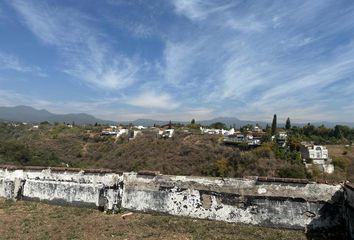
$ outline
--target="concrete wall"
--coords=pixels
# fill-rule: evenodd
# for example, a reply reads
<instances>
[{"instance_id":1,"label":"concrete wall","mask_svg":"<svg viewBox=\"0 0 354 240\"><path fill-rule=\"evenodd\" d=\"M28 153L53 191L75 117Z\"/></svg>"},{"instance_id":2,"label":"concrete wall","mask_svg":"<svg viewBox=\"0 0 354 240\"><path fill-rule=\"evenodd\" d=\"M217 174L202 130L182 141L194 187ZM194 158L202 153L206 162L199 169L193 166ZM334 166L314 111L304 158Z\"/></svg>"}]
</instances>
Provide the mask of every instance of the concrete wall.
<instances>
[{"instance_id":1,"label":"concrete wall","mask_svg":"<svg viewBox=\"0 0 354 240\"><path fill-rule=\"evenodd\" d=\"M133 173L124 175L124 187L122 201L122 205L125 209L148 212L152 211L174 215L250 224L273 227L279 227L297 229L310 229L330 228L340 225L342 220L341 211L341 203L342 191L340 185L332 186L333 185L306 183L264 182L254 179L222 179L199 177L171 176L140 176Z\"/></svg>"},{"instance_id":2,"label":"concrete wall","mask_svg":"<svg viewBox=\"0 0 354 240\"><path fill-rule=\"evenodd\" d=\"M260 178L238 179L229 178L225 179L216 178L138 174L134 173L117 173L110 171L95 170L63 169L27 168L23 169L0 167L0 196L8 198L43 201L55 204L66 204L101 208L107 210L117 210L121 208L134 211L155 212L174 215L264 226L311 230L326 229L341 226L343 219L342 207L343 203L343 189L341 185L333 185L310 183L305 180L292 180Z\"/></svg>"},{"instance_id":3,"label":"concrete wall","mask_svg":"<svg viewBox=\"0 0 354 240\"><path fill-rule=\"evenodd\" d=\"M123 178L121 174L111 173L101 173L97 172L93 173L81 171L68 171L64 169L59 169L55 170L47 169L40 170L30 169L26 170L20 169L11 170L7 169L0 169L0 196L8 198L17 199L34 200L57 204L64 204L89 207L94 207L103 208L109 210L113 210L120 207L122 190L122 182Z\"/></svg>"},{"instance_id":4,"label":"concrete wall","mask_svg":"<svg viewBox=\"0 0 354 240\"><path fill-rule=\"evenodd\" d=\"M354 239L354 185L352 184L346 184L344 188L345 192L345 200L344 207L345 205L344 214L346 223L347 231L347 238L350 239Z\"/></svg>"}]
</instances>

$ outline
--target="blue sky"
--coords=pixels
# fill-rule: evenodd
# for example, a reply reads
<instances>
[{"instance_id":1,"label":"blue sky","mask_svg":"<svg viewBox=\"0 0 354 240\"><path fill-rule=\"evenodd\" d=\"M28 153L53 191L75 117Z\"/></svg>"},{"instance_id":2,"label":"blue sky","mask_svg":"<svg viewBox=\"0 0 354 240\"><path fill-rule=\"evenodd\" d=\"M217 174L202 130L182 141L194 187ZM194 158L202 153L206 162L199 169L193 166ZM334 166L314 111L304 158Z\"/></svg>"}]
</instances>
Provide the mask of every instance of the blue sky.
<instances>
[{"instance_id":1,"label":"blue sky","mask_svg":"<svg viewBox=\"0 0 354 240\"><path fill-rule=\"evenodd\" d=\"M32 1L6 0L0 2L0 106L28 105L57 113L84 112L101 118L115 120L132 120L140 118L171 120L209 119L220 115L252 120L270 120L275 112L281 121L289 117L294 121L302 122L323 120L334 121L354 121L354 2L346 0L296 1L158 0L121 0L94 1L88 0Z\"/></svg>"}]
</instances>

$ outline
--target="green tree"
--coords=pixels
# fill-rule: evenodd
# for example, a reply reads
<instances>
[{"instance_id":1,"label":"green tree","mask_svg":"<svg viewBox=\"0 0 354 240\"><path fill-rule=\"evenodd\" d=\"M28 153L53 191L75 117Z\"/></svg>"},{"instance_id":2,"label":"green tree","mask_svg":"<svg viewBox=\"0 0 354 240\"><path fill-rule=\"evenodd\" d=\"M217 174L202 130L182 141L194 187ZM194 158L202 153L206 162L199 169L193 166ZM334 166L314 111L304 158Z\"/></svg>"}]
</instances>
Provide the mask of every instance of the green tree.
<instances>
[{"instance_id":1,"label":"green tree","mask_svg":"<svg viewBox=\"0 0 354 240\"><path fill-rule=\"evenodd\" d=\"M285 127L288 131L291 127L291 124L289 116L286 121Z\"/></svg>"},{"instance_id":2,"label":"green tree","mask_svg":"<svg viewBox=\"0 0 354 240\"><path fill-rule=\"evenodd\" d=\"M222 158L223 159L217 160L214 164L214 165L216 176L221 177L225 177L227 173L228 168L228 164L227 160L226 160Z\"/></svg>"},{"instance_id":3,"label":"green tree","mask_svg":"<svg viewBox=\"0 0 354 240\"><path fill-rule=\"evenodd\" d=\"M195 124L195 119L192 119L191 122L191 124Z\"/></svg>"},{"instance_id":4,"label":"green tree","mask_svg":"<svg viewBox=\"0 0 354 240\"><path fill-rule=\"evenodd\" d=\"M306 137L311 137L314 133L315 132L315 128L313 124L312 126L311 123L309 123L303 127L303 131L304 135L308 136Z\"/></svg>"},{"instance_id":5,"label":"green tree","mask_svg":"<svg viewBox=\"0 0 354 240\"><path fill-rule=\"evenodd\" d=\"M272 123L271 132L272 136L276 134L277 126L277 118L276 114L274 114Z\"/></svg>"},{"instance_id":6,"label":"green tree","mask_svg":"<svg viewBox=\"0 0 354 240\"><path fill-rule=\"evenodd\" d=\"M212 123L210 126L211 128L220 129L226 129L227 128L225 124L221 122L214 122L216 123Z\"/></svg>"}]
</instances>

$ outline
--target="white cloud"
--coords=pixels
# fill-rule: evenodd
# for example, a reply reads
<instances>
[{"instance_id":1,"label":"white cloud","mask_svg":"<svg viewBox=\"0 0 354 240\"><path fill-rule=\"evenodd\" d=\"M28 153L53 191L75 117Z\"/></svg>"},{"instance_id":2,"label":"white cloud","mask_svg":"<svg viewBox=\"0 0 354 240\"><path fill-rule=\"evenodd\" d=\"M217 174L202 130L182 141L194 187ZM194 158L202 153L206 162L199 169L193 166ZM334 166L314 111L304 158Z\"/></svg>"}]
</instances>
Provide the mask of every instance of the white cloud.
<instances>
[{"instance_id":1,"label":"white cloud","mask_svg":"<svg viewBox=\"0 0 354 240\"><path fill-rule=\"evenodd\" d=\"M153 91L153 90L151 91L145 91L139 95L135 97L130 97L132 98L127 101L128 104L135 106L146 108L164 109L167 110L174 110L180 106L180 103L173 99L169 94L165 93L159 93Z\"/></svg>"},{"instance_id":2,"label":"white cloud","mask_svg":"<svg viewBox=\"0 0 354 240\"><path fill-rule=\"evenodd\" d=\"M163 75L169 83L177 85L184 81L188 76L190 77L191 72L194 62L198 56L198 44L192 43L188 44L167 42L166 47L164 53L165 63L165 67L163 70Z\"/></svg>"},{"instance_id":3,"label":"white cloud","mask_svg":"<svg viewBox=\"0 0 354 240\"><path fill-rule=\"evenodd\" d=\"M186 16L192 20L203 20L210 15L217 13L223 12L224 11L235 5L236 4L230 3L232 4L220 4L220 2L205 0L173 0L172 3L174 4L176 13L182 15Z\"/></svg>"},{"instance_id":4,"label":"white cloud","mask_svg":"<svg viewBox=\"0 0 354 240\"><path fill-rule=\"evenodd\" d=\"M64 61L63 65L64 69L63 71L81 80L86 82L90 85L102 88L106 90L122 89L127 87L134 83L139 70L139 64L137 60L126 57L119 53L113 51L104 38L106 37L92 26L94 24L94 20L73 9L56 6L51 6L37 2L21 1L11 1L12 6L23 19L28 28L44 43L57 48Z\"/></svg>"},{"instance_id":5,"label":"white cloud","mask_svg":"<svg viewBox=\"0 0 354 240\"><path fill-rule=\"evenodd\" d=\"M303 115L297 119L340 118L345 115L348 120L352 117L352 113L335 114L335 110L350 105L354 100L350 95L353 88L352 82L354 58L354 44L347 44L353 36L354 5L344 8L342 3L330 1L278 2L248 2L223 0L219 1L205 0L174 0L170 2L173 6L172 13L182 17L168 16L170 7L151 10L146 4L123 1L110 7L122 8L129 4L129 14L122 16L115 15L105 9L106 18L97 20L78 11L61 5L49 5L42 2L9 1L24 23L42 43L57 50L61 58L63 71L91 86L100 88L95 94L111 97L118 92L124 96L114 104L130 105L119 111L126 118L130 116L136 118L141 117L158 116L164 119L188 118L193 117L227 113L244 118L269 118L275 113L288 115L295 120L294 114ZM110 105L103 100L96 104L92 101L72 103L75 107L99 112L105 115L114 116L109 114ZM122 54L120 43L142 49L142 55L147 56L150 61L142 61L139 57ZM7 58L2 68L24 71L28 67L16 58ZM127 34L122 41L112 34L111 27L121 34ZM154 15L157 11L163 12L163 21ZM340 84L344 78L349 84L345 86ZM108 24L106 29L100 29L101 24ZM126 40L133 36L132 45ZM137 12L143 8L143 13ZM111 22L117 20L116 25ZM145 38L150 38L147 43Z\"/></svg>"},{"instance_id":6,"label":"white cloud","mask_svg":"<svg viewBox=\"0 0 354 240\"><path fill-rule=\"evenodd\" d=\"M263 22L256 20L255 16L251 15L243 18L230 18L226 19L226 22L224 22L220 25L225 25L234 30L240 31L243 32L262 32L267 26Z\"/></svg>"},{"instance_id":7,"label":"white cloud","mask_svg":"<svg viewBox=\"0 0 354 240\"><path fill-rule=\"evenodd\" d=\"M47 76L44 74L40 67L36 66L28 65L21 62L17 56L10 54L2 52L0 52L0 70L3 69L7 69L16 71L20 72L29 73L31 72L43 77Z\"/></svg>"},{"instance_id":8,"label":"white cloud","mask_svg":"<svg viewBox=\"0 0 354 240\"><path fill-rule=\"evenodd\" d=\"M347 105L341 95L350 92L344 88L336 92L327 93L329 86L336 84L343 79L352 78L354 72L353 68L354 50L353 44L342 43L340 36L354 30L352 23L354 16L354 9L347 9L338 16L338 9L330 12L331 17L323 17L324 13L335 8L330 1L308 2L293 4L282 4L250 3L230 5L224 2L219 6L229 6L219 11L214 9L218 9L212 1L173 1L176 13L187 17L198 26L193 27L195 32L189 30L187 36L168 42L164 57L166 65L165 72L165 77L180 87L189 86L192 81L198 88L190 99L198 99L202 105L209 104L227 106L232 104L237 111L233 111L235 115L241 115L253 119L257 116L263 118L270 116L275 112L288 114L295 113L299 114L297 119L330 119L337 118L332 104L322 100L335 97L337 105ZM342 45L344 49L332 47ZM345 113L348 119L351 114Z\"/></svg>"}]
</instances>

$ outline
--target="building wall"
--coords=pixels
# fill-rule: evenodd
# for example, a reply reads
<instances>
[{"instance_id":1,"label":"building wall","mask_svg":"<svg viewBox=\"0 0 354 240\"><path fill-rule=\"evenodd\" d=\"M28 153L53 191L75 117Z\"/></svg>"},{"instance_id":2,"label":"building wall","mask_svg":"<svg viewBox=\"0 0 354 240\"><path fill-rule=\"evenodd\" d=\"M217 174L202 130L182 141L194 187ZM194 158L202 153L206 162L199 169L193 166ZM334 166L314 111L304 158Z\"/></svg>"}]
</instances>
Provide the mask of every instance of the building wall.
<instances>
[{"instance_id":1,"label":"building wall","mask_svg":"<svg viewBox=\"0 0 354 240\"><path fill-rule=\"evenodd\" d=\"M345 208L344 213L346 223L347 231L347 239L354 239L354 185L346 184L344 190L345 188L345 205L344 203Z\"/></svg>"},{"instance_id":2,"label":"building wall","mask_svg":"<svg viewBox=\"0 0 354 240\"><path fill-rule=\"evenodd\" d=\"M247 179L195 177L159 175L145 175L134 173L120 173L93 171L74 171L66 169L12 169L0 168L0 196L7 198L42 201L57 204L66 204L100 208L113 211L121 208L133 211L154 212L173 215L263 226L284 228L313 230L326 229L342 225L343 217L342 213L343 197L343 189L341 185L333 185L310 183L305 180L293 180L258 178L256 177Z\"/></svg>"},{"instance_id":3,"label":"building wall","mask_svg":"<svg viewBox=\"0 0 354 240\"><path fill-rule=\"evenodd\" d=\"M262 182L250 179L221 179L194 177L170 176L140 176L135 174L125 175L122 202L123 207L130 210L148 212L152 211L174 215L224 221L228 222L252 224L262 226L298 229L316 229L332 227L341 224L342 217L339 213L341 206L340 201L342 194L341 187L322 184L317 184Z\"/></svg>"},{"instance_id":4,"label":"building wall","mask_svg":"<svg viewBox=\"0 0 354 240\"><path fill-rule=\"evenodd\" d=\"M34 200L60 204L103 208L111 210L120 207L121 187L123 176L115 173L87 173L80 171L53 171L49 169L37 170L16 170L0 169L0 196L8 198L17 199Z\"/></svg>"},{"instance_id":5,"label":"building wall","mask_svg":"<svg viewBox=\"0 0 354 240\"><path fill-rule=\"evenodd\" d=\"M302 145L300 151L301 151L301 155L303 159L308 159L319 160L321 159L322 161L328 159L328 152L327 148L323 146L317 145L306 146Z\"/></svg>"}]
</instances>

